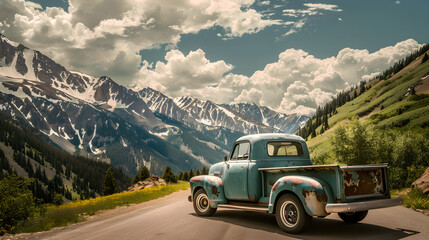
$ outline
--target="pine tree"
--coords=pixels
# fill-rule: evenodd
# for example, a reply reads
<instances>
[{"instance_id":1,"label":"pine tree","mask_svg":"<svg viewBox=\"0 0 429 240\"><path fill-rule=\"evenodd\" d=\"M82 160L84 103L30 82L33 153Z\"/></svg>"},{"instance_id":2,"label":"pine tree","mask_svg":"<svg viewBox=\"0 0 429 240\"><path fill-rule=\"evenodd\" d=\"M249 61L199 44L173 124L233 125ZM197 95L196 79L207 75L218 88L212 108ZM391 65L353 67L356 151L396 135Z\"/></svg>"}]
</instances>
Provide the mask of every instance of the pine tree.
<instances>
[{"instance_id":1,"label":"pine tree","mask_svg":"<svg viewBox=\"0 0 429 240\"><path fill-rule=\"evenodd\" d=\"M161 178L165 180L167 182L173 183L177 183L177 178L168 165L165 169L163 174Z\"/></svg>"},{"instance_id":2,"label":"pine tree","mask_svg":"<svg viewBox=\"0 0 429 240\"><path fill-rule=\"evenodd\" d=\"M208 175L209 171L210 170L206 167L203 167L201 171L201 175Z\"/></svg>"},{"instance_id":3,"label":"pine tree","mask_svg":"<svg viewBox=\"0 0 429 240\"><path fill-rule=\"evenodd\" d=\"M366 90L365 86L365 82L363 81L361 81L360 84L360 95L364 93Z\"/></svg>"},{"instance_id":4,"label":"pine tree","mask_svg":"<svg viewBox=\"0 0 429 240\"><path fill-rule=\"evenodd\" d=\"M326 131L329 127L328 120L328 119L327 115L324 115L323 122L323 126Z\"/></svg>"},{"instance_id":5,"label":"pine tree","mask_svg":"<svg viewBox=\"0 0 429 240\"><path fill-rule=\"evenodd\" d=\"M195 171L195 176L197 176L201 175L199 170L197 169L196 173Z\"/></svg>"},{"instance_id":6,"label":"pine tree","mask_svg":"<svg viewBox=\"0 0 429 240\"><path fill-rule=\"evenodd\" d=\"M113 172L112 167L110 167L106 170L105 177L103 187L103 195L105 195L105 196L113 194L119 192L119 189L117 185L116 180L113 175ZM82 200L82 195L81 198Z\"/></svg>"},{"instance_id":7,"label":"pine tree","mask_svg":"<svg viewBox=\"0 0 429 240\"><path fill-rule=\"evenodd\" d=\"M426 62L429 58L427 54L428 53L425 53L423 58L422 59L422 63Z\"/></svg>"},{"instance_id":8,"label":"pine tree","mask_svg":"<svg viewBox=\"0 0 429 240\"><path fill-rule=\"evenodd\" d=\"M149 169L145 166L144 166L140 169L139 173L136 174L132 181L132 184L134 184L140 181L143 181L150 177L150 173Z\"/></svg>"},{"instance_id":9,"label":"pine tree","mask_svg":"<svg viewBox=\"0 0 429 240\"><path fill-rule=\"evenodd\" d=\"M313 129L311 135L312 138L316 137L316 132L314 127Z\"/></svg>"},{"instance_id":10,"label":"pine tree","mask_svg":"<svg viewBox=\"0 0 429 240\"><path fill-rule=\"evenodd\" d=\"M192 168L189 172L189 179L190 179L195 176L193 169Z\"/></svg>"},{"instance_id":11,"label":"pine tree","mask_svg":"<svg viewBox=\"0 0 429 240\"><path fill-rule=\"evenodd\" d=\"M189 181L189 177L188 172L184 172L183 175L183 180L185 181Z\"/></svg>"}]
</instances>

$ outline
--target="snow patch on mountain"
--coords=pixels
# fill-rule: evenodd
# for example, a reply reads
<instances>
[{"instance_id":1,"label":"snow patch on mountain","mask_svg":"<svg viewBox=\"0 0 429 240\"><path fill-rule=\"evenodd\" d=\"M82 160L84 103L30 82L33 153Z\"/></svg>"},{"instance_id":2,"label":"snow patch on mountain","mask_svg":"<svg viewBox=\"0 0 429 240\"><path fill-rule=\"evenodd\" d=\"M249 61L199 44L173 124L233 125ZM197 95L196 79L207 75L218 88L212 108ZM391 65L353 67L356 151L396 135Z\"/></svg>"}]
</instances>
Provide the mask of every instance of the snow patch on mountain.
<instances>
[{"instance_id":1,"label":"snow patch on mountain","mask_svg":"<svg viewBox=\"0 0 429 240\"><path fill-rule=\"evenodd\" d=\"M122 144L125 148L128 147L127 143L125 141L121 136L120 139L120 140Z\"/></svg>"},{"instance_id":2,"label":"snow patch on mountain","mask_svg":"<svg viewBox=\"0 0 429 240\"><path fill-rule=\"evenodd\" d=\"M93 148L93 146L92 142L96 135L97 125L96 123L94 126L94 130L93 135L88 144L91 152L96 155L103 153L103 151L101 151L101 150L97 148Z\"/></svg>"}]
</instances>

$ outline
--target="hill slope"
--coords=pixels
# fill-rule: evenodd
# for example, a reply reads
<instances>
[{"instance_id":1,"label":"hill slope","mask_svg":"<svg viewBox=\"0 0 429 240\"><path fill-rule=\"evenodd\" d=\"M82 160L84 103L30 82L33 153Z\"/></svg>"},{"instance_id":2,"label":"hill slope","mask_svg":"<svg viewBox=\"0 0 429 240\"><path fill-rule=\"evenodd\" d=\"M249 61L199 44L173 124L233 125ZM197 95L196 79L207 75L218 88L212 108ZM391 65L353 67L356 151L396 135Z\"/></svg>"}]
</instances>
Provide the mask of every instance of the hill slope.
<instances>
[{"instance_id":1,"label":"hill slope","mask_svg":"<svg viewBox=\"0 0 429 240\"><path fill-rule=\"evenodd\" d=\"M314 129L317 136L313 137L309 136L308 144L314 162L319 163L342 163L335 156L333 152L334 146L331 145L331 141L337 128L341 126L348 126L351 119L357 119L363 124L374 130L381 132L393 132L403 136L407 135L405 132L422 136L428 140L429 134L429 95L426 89L429 84L429 61L422 62L423 55L421 55L400 71L391 73L387 79L383 79L377 78L367 83L364 87L353 89L346 93L349 100L339 107L335 108L329 107L330 102L324 107L331 109L333 113L327 114L328 129L322 125ZM341 102L340 98L344 98L341 94L333 102ZM313 125L317 123L317 119L312 119ZM385 158L384 163L390 160ZM371 144L380 144L375 142ZM384 140L388 141L388 137Z\"/></svg>"}]
</instances>

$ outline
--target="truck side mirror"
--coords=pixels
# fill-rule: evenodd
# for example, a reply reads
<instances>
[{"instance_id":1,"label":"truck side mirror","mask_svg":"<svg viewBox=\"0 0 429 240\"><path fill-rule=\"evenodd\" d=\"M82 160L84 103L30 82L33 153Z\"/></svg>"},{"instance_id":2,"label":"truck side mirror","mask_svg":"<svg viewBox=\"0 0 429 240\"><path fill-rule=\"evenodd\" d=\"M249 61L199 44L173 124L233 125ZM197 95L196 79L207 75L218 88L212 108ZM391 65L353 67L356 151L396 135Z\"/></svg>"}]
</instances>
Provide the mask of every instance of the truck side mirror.
<instances>
[{"instance_id":1,"label":"truck side mirror","mask_svg":"<svg viewBox=\"0 0 429 240\"><path fill-rule=\"evenodd\" d=\"M228 160L228 156L226 155L224 155L224 161L226 162Z\"/></svg>"}]
</instances>

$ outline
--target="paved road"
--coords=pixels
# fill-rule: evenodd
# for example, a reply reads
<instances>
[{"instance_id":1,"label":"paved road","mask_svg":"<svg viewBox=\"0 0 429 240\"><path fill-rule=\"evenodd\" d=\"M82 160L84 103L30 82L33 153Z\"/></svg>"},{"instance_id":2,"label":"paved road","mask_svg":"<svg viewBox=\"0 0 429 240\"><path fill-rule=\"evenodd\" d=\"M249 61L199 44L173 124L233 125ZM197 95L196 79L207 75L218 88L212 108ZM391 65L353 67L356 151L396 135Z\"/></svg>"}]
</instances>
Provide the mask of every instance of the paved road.
<instances>
[{"instance_id":1,"label":"paved road","mask_svg":"<svg viewBox=\"0 0 429 240\"><path fill-rule=\"evenodd\" d=\"M269 214L226 209L220 209L213 217L203 218L195 215L191 204L187 200L190 191L180 191L164 198L145 205L136 210L118 215L68 227L41 234L30 235L30 238L39 239L124 239L164 239L168 240L183 239L205 239L209 240L234 239L271 239L376 239L429 239L429 217L422 214L403 207L395 207L370 211L366 219L358 224L347 224L342 222L336 214L331 215L324 219L314 219L312 226L302 235L293 235L284 233L278 229L274 216Z\"/></svg>"}]
</instances>

